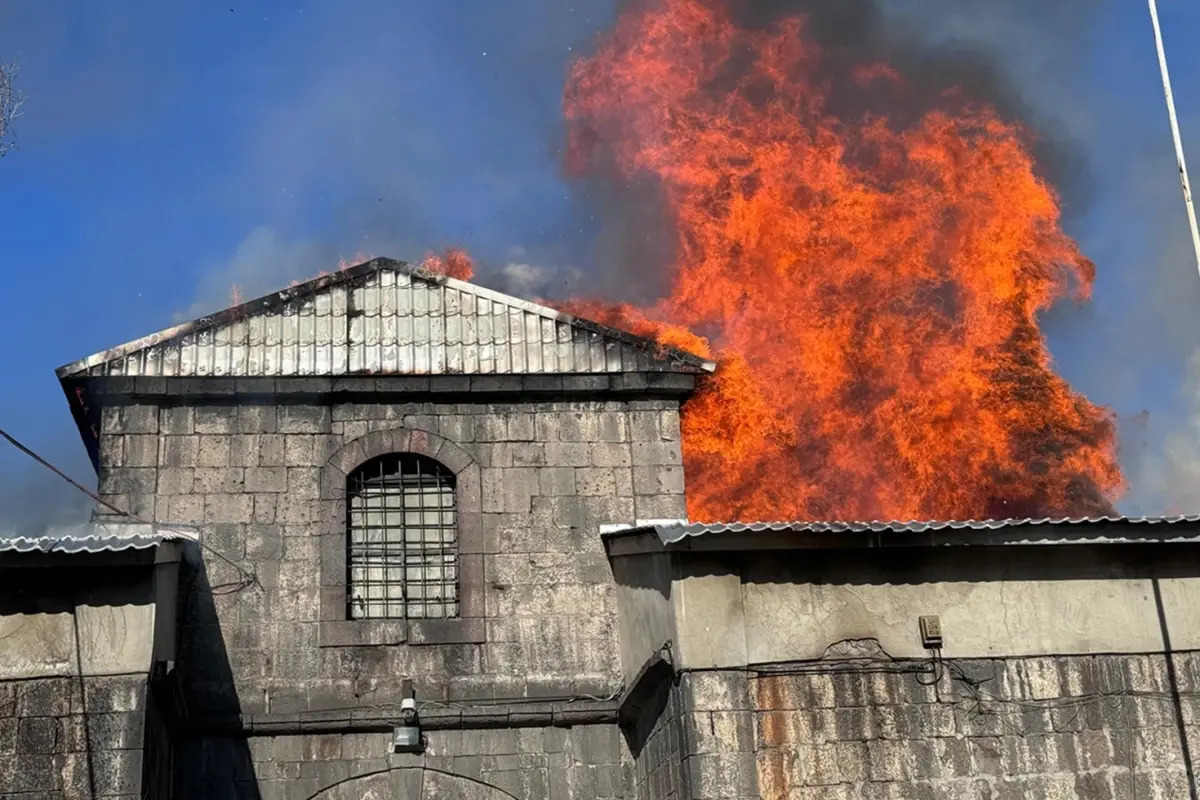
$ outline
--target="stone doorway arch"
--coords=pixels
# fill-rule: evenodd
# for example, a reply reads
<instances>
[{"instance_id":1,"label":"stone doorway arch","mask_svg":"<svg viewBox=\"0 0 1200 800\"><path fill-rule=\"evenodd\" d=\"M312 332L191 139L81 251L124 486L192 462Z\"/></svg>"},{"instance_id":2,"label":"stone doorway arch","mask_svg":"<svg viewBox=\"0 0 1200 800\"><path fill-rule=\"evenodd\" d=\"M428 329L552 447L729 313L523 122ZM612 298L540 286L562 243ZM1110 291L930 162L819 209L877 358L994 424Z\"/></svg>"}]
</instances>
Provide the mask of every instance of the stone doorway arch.
<instances>
[{"instance_id":1,"label":"stone doorway arch","mask_svg":"<svg viewBox=\"0 0 1200 800\"><path fill-rule=\"evenodd\" d=\"M397 768L352 778L329 787L310 797L309 800L521 800L513 795L481 780L428 767L397 767Z\"/></svg>"}]
</instances>

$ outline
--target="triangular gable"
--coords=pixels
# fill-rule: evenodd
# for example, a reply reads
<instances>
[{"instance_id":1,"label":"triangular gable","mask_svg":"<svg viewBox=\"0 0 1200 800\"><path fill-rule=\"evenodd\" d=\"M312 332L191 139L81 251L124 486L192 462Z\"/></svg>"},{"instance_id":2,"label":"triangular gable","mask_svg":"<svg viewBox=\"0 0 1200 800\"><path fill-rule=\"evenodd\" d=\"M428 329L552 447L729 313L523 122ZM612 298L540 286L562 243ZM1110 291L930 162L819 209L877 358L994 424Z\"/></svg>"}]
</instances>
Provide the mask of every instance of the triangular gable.
<instances>
[{"instance_id":1,"label":"triangular gable","mask_svg":"<svg viewBox=\"0 0 1200 800\"><path fill-rule=\"evenodd\" d=\"M568 374L665 371L696 373L713 371L714 364L691 354L463 281L445 277L388 258L374 260L160 332L59 368L59 379L89 376L215 377L485 374Z\"/></svg>"}]
</instances>

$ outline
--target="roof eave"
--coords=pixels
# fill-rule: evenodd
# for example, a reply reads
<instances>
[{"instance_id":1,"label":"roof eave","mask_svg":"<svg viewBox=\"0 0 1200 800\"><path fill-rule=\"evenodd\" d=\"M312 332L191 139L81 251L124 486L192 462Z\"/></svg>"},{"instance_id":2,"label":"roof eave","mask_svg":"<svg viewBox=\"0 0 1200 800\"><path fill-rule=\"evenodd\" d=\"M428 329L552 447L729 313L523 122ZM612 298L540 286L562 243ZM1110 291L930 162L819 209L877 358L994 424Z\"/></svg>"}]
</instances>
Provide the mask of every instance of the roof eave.
<instances>
[{"instance_id":1,"label":"roof eave","mask_svg":"<svg viewBox=\"0 0 1200 800\"><path fill-rule=\"evenodd\" d=\"M1200 516L1187 517L1149 518L1108 517L1072 519L969 521L937 523L843 523L705 524L669 523L602 528L601 534L611 555L646 551L649 543L656 550L711 552L770 550L861 550L905 548L1047 546L1093 545L1200 544Z\"/></svg>"}]
</instances>

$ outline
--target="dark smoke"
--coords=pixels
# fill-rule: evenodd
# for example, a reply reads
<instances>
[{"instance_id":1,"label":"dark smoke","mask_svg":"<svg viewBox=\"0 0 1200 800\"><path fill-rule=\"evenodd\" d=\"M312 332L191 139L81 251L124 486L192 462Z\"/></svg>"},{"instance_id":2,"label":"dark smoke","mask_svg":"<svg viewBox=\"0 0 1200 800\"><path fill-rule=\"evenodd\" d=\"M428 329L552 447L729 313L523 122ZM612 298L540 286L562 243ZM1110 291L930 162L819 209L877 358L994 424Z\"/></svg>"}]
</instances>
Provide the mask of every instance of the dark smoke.
<instances>
[{"instance_id":1,"label":"dark smoke","mask_svg":"<svg viewBox=\"0 0 1200 800\"><path fill-rule=\"evenodd\" d=\"M938 29L889 19L876 0L753 0L732 4L735 18L749 28L769 27L782 17L800 15L807 19L807 29L824 52L823 65L830 80L844 82L856 66L877 61L895 68L906 81L905 93L869 97L873 109L886 111L902 126L943 103L948 93L960 93L967 101L991 106L1007 121L1020 123L1028 132L1039 175L1057 188L1069 213L1084 213L1093 183L1081 143L1052 121L1039 117L1004 67L1003 56L980 42L932 40L930 34ZM835 92L832 97L854 103L856 93L847 86L845 92ZM857 118L857 104L845 109L850 119ZM832 108L835 114L844 109Z\"/></svg>"}]
</instances>

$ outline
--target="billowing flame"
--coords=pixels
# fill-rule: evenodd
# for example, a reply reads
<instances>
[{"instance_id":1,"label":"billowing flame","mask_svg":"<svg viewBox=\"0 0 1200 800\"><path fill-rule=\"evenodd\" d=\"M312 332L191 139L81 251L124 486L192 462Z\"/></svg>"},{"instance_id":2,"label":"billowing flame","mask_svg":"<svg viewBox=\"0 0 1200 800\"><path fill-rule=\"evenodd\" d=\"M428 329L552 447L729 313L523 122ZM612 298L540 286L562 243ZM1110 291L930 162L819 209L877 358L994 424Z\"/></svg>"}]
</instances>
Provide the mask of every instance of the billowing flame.
<instances>
[{"instance_id":1,"label":"billowing flame","mask_svg":"<svg viewBox=\"0 0 1200 800\"><path fill-rule=\"evenodd\" d=\"M907 86L902 76L882 64L864 64L847 74L830 74L801 17L786 18L765 30L739 28L718 0L658 0L625 12L591 57L575 62L567 82L568 166L573 174L656 180L675 228L675 262L667 296L651 309L573 302L567 310L713 355L721 366L686 408L683 423L689 514L693 519L937 519L1110 513L1122 487L1112 419L1054 374L1036 315L1070 291L1086 299L1094 268L1061 229L1057 194L1036 176L1025 132L959 92L901 114Z\"/></svg>"}]
</instances>

